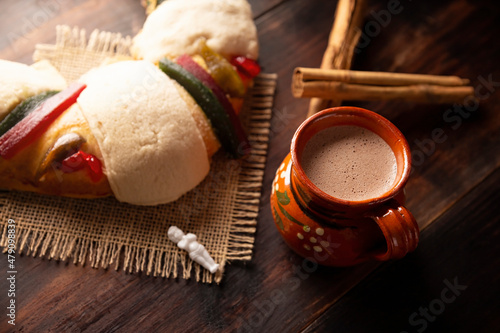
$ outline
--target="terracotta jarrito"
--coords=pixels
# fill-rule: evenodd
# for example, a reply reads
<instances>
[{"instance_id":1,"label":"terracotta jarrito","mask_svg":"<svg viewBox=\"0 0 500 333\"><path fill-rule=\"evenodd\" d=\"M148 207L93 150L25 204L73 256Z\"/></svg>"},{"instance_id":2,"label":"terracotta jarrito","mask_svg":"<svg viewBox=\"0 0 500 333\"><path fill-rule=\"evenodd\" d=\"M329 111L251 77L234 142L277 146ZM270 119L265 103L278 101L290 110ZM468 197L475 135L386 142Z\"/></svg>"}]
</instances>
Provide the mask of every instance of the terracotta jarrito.
<instances>
[{"instance_id":1,"label":"terracotta jarrito","mask_svg":"<svg viewBox=\"0 0 500 333\"><path fill-rule=\"evenodd\" d=\"M351 266L371 259L380 260L399 259L415 249L418 243L419 235L418 225L410 212L404 207L405 197L403 191L410 173L411 157L409 146L402 133L387 119L371 111L354 107L338 107L324 110L310 117L299 126L292 140L290 152L279 167L272 185L271 200L271 208L277 229L287 244L300 255L324 265L333 266ZM307 142L314 135L327 127L347 125L364 127L381 137L391 148L396 157L397 167L396 178L389 190L379 196L360 201L350 201L334 197L322 191L310 181L301 166L301 155Z\"/></svg>"}]
</instances>

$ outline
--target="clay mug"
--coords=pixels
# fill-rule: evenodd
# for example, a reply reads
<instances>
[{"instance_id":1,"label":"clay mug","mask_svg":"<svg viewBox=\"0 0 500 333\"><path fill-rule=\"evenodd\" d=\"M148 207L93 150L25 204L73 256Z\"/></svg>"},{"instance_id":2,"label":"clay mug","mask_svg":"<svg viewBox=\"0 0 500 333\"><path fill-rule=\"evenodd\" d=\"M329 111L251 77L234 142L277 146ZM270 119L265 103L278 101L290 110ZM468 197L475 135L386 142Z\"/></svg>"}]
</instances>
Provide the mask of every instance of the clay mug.
<instances>
[{"instance_id":1,"label":"clay mug","mask_svg":"<svg viewBox=\"0 0 500 333\"><path fill-rule=\"evenodd\" d=\"M353 107L339 107L324 110L310 117L300 125L293 138L290 151L278 169L272 185L271 200L271 208L277 229L285 241L296 253L317 263L329 266L350 266L372 259L383 261L401 258L416 248L419 237L419 229L414 217L404 206L405 197L403 191L410 173L411 159L409 145L400 131L385 118L371 111ZM301 165L301 157L306 144L316 133L329 127L347 125L362 127L375 133L389 145L396 158L396 177L389 190L379 196L358 201L353 201L336 198L322 191L308 178Z\"/></svg>"}]
</instances>

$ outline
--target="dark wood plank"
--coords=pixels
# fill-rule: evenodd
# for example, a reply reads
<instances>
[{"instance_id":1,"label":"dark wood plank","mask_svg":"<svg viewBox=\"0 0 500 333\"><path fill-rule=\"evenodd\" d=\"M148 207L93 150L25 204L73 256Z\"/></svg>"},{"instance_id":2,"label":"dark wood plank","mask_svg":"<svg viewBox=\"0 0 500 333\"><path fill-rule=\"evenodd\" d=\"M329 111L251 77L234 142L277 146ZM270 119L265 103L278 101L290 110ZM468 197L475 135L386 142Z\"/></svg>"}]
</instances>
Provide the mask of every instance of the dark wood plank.
<instances>
[{"instance_id":1,"label":"dark wood plank","mask_svg":"<svg viewBox=\"0 0 500 333\"><path fill-rule=\"evenodd\" d=\"M487 178L500 164L500 117L496 111L499 100L498 87L481 102L481 106L455 128L456 121L442 119L450 105L416 105L400 102L375 103L345 102L378 111L394 122L407 137L414 151L423 150L418 142L428 142L434 130L441 128L448 139L435 144L434 152L426 154L421 164L416 165L407 189L408 205L422 226L430 226L423 234L423 240L417 252L401 262L384 265L375 274L369 275L380 265L373 263L345 269L316 267L293 254L280 239L269 210L270 185L276 169L288 150L294 131L306 115L308 100L294 100L289 89L292 69L297 66L318 67L327 42L336 2L313 0L251 1L257 21L261 46L261 64L266 72L276 72L280 76L271 132L272 137L265 177L253 260L248 264L238 263L229 266L221 286L208 286L189 281L157 278L55 262L25 256L18 258L18 328L22 331L160 331L187 332L238 331L242 332L297 331L315 323L311 328L328 329L330 315L337 319L340 331L346 322L362 331L369 331L376 318L364 325L361 316L357 316L358 298L343 295L365 278L368 284L378 272L389 271L400 277L411 278L419 293L413 301L393 298L404 317L393 317L397 324L388 328L408 329L408 316L420 306L425 306L440 293L443 279L463 278L470 286L457 301L457 306L467 301L485 314L481 318L485 325L498 325L491 308L474 303L473 286L488 285L491 276L498 276L498 261L490 260L481 270L470 253L498 252L498 247L489 243L499 229L488 221L494 221L498 211L478 215L460 206L466 193L482 182L477 191L489 194L492 178ZM500 33L498 5L492 1L426 1L400 2L405 8L384 27L356 57L353 67L360 69L459 75L471 78L475 87L481 84L480 76L500 82L499 68L496 64L500 49L495 37ZM94 28L132 34L141 27L144 17L138 1L104 2L81 1L63 3L57 15L28 34L30 42L53 43L55 25L61 23L78 25L90 31ZM34 16L40 4L22 0L1 3L10 10L2 16L1 37L16 29L18 22ZM0 58L31 63L32 45L19 42L10 45L0 38ZM462 219L456 230L452 226L435 233L432 223L449 209L453 217L470 216L478 220ZM489 241L481 242L482 231L475 232L470 223L483 223ZM371 1L368 13L386 9L386 2ZM378 298L366 299L365 313L378 306ZM464 249L458 238L468 239L469 235L461 229L471 231L471 240ZM446 318L448 311L461 317L463 313L453 312L454 302L439 318ZM454 251L472 263L466 265L453 255ZM429 254L438 250L443 254L438 261ZM5 279L0 279L0 293L8 287ZM393 320L389 312L380 311L386 321ZM347 321L335 316L336 312L345 313ZM4 271L5 260L1 257L0 271ZM472 205L478 205L473 197L467 196ZM373 14L367 14L367 23L374 19ZM454 264L441 265L447 258ZM378 278L370 288L381 284ZM467 273L468 266L478 269ZM6 322L0 321L1 332ZM448 224L439 219L437 225Z\"/></svg>"},{"instance_id":2,"label":"dark wood plank","mask_svg":"<svg viewBox=\"0 0 500 333\"><path fill-rule=\"evenodd\" d=\"M446 1L448 2L403 3L401 13L392 16L389 24L376 36L371 38L370 43L355 59L354 67L363 70L379 70L429 74L456 75L470 79L479 94L479 105L468 104L465 100L465 106L412 104L403 102L361 103L356 104L378 112L387 117L399 127L410 143L413 159L413 173L407 189L409 207L421 226L425 226L436 218L465 192L480 181L495 168L500 165L500 119L495 107L500 100L500 68L491 64L488 60L494 54L500 55L500 45L491 42L500 31L500 25L493 23L500 21L500 8L489 1L471 3L464 1ZM372 11L376 13L386 9L380 5ZM366 22L377 21L371 13ZM494 84L484 84L491 79Z\"/></svg>"},{"instance_id":3,"label":"dark wood plank","mask_svg":"<svg viewBox=\"0 0 500 333\"><path fill-rule=\"evenodd\" d=\"M500 269L500 244L498 240L498 228L500 221L500 209L498 205L500 198L500 169L498 169L478 186L459 201L423 233L419 250L400 261L384 264L367 281L360 284L324 313L304 332L360 332L369 326L372 331L389 332L474 332L496 332L500 326L500 319L497 315L500 310Z\"/></svg>"},{"instance_id":4,"label":"dark wood plank","mask_svg":"<svg viewBox=\"0 0 500 333\"><path fill-rule=\"evenodd\" d=\"M272 10L276 7L281 5L287 1L289 0L253 0L248 2L251 4L252 11L254 18L257 18L261 16L267 12Z\"/></svg>"},{"instance_id":5,"label":"dark wood plank","mask_svg":"<svg viewBox=\"0 0 500 333\"><path fill-rule=\"evenodd\" d=\"M424 155L423 161L418 161L419 153L415 155L414 171L407 188L408 206L414 214L422 227L426 227L456 202L465 193L482 181L491 171L499 166L500 151L499 120L496 110L499 94L495 88L488 98L483 99L479 108L467 118L455 113L452 122L443 118L452 106L448 105L418 105L400 102L373 103L345 102L346 105L358 105L378 112L392 120L408 138L413 151L421 151ZM410 4L384 28L356 58L354 68L368 70L380 70L436 74L455 74L471 78L474 86L479 87L481 79L491 76L500 78L498 67L490 67L487 60L489 52L498 53L500 48L489 44L486 37L477 42L476 31L471 31L469 23L473 22L480 35L497 36L500 26L484 19L484 13L489 10L491 20L498 15L498 9L494 11L489 2L476 3L473 8L469 3L461 2L458 6L455 2L435 3L428 2L424 5ZM291 137L285 137L291 131L279 132L280 140L272 142L269 164L269 170L266 174L271 180L274 176L273 172L280 162L280 156L272 149L278 144L277 151L286 151ZM447 49L457 49L456 45L463 45L467 43L483 43L483 47L476 44L477 53L464 51L468 58L463 60L461 52L446 52ZM433 132L441 129L447 138L434 143L435 149L425 150L425 144L433 139ZM296 52L286 58L287 51L279 52L294 67L296 62L303 61L301 52ZM362 272L349 274L349 278L353 286L364 277ZM336 296L330 302L326 299L333 296L329 295L314 301L326 307L335 302ZM265 203L260 220L273 222ZM296 114L305 115L307 107L296 104ZM293 129L296 125L296 118L286 119ZM378 12L386 8L379 4L373 7L373 11ZM367 23L375 19L371 13L367 18ZM304 49L309 49L314 41L310 41ZM285 103L284 109L289 107L293 100ZM267 196L269 190L265 188L263 198ZM425 17L427 20L418 20L413 17ZM413 45L413 36L420 37ZM400 57L401 49L407 53ZM327 281L322 281L326 289ZM440 61L433 61L437 56ZM289 82L285 72L285 80Z\"/></svg>"}]
</instances>

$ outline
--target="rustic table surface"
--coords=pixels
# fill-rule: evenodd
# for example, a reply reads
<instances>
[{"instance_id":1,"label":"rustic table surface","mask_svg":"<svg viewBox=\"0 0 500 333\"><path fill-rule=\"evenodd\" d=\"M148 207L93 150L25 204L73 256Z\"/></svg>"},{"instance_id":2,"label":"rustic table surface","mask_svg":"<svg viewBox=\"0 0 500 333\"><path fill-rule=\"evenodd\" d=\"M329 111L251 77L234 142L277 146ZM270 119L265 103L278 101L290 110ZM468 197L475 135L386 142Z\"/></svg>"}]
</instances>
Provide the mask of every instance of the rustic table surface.
<instances>
[{"instance_id":1,"label":"rustic table surface","mask_svg":"<svg viewBox=\"0 0 500 333\"><path fill-rule=\"evenodd\" d=\"M407 187L407 204L421 227L421 240L417 250L401 260L383 263L373 262L350 268L319 268L292 253L280 238L273 221L268 200L274 172L288 151L293 132L306 117L308 100L293 99L290 89L292 71L297 66L318 67L326 46L337 1L307 0L252 0L252 6L261 44L260 61L264 71L279 74L271 132L271 139L262 195L253 258L251 262L230 264L220 285L206 285L192 281L165 279L70 264L23 256L18 258L16 329L22 332L130 332L204 332L221 331L260 332L473 332L498 332L500 328L500 111L500 66L500 6L493 0L420 1L402 0L370 1L362 30L368 27L353 63L353 69L453 75L470 78L480 105L425 105L403 102L343 102L377 111L395 123L408 139L413 152L413 172ZM30 63L35 43L54 43L56 24L76 25L90 31L96 28L133 35L142 27L145 16L138 0L105 1L87 0L2 0L0 7L0 58ZM10 330L5 314L8 281L0 278L0 331ZM393 5L399 6L396 14L382 15ZM6 259L1 258L1 274L5 275Z\"/></svg>"}]
</instances>

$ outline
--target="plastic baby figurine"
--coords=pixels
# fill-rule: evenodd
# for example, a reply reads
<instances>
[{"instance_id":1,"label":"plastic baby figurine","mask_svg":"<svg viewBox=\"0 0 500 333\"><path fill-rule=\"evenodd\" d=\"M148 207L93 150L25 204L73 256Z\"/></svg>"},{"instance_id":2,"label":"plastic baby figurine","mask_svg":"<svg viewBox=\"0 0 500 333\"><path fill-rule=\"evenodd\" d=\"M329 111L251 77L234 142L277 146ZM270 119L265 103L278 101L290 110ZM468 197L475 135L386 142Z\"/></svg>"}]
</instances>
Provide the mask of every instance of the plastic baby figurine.
<instances>
[{"instance_id":1,"label":"plastic baby figurine","mask_svg":"<svg viewBox=\"0 0 500 333\"><path fill-rule=\"evenodd\" d=\"M197 242L197 238L195 234L190 233L186 234L181 230L175 226L171 226L168 231L168 236L170 240L176 243L178 247L188 252L191 259L199 264L208 270L213 274L219 269L219 265L215 263L213 259L203 245Z\"/></svg>"}]
</instances>

